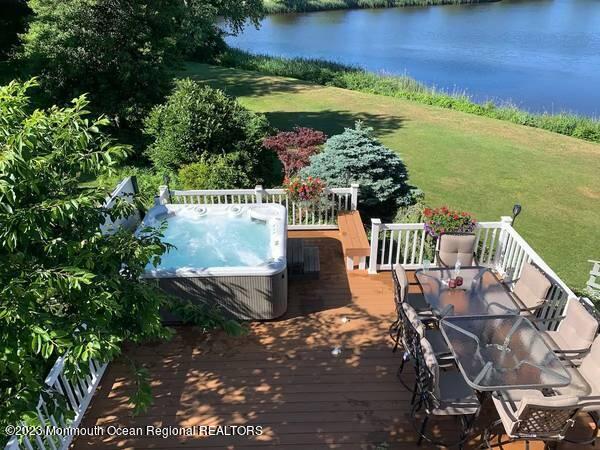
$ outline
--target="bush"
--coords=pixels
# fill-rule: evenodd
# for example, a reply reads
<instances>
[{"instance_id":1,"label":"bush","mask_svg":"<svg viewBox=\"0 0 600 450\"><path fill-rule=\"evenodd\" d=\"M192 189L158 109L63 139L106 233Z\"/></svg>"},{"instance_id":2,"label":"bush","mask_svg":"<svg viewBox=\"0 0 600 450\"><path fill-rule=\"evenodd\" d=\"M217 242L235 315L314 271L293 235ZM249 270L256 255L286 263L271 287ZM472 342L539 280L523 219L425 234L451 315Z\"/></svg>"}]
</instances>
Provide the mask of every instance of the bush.
<instances>
[{"instance_id":1,"label":"bush","mask_svg":"<svg viewBox=\"0 0 600 450\"><path fill-rule=\"evenodd\" d=\"M215 156L182 167L179 172L179 179L184 189L219 189L250 188L254 186L248 176L244 167L244 158L243 154L235 153Z\"/></svg>"},{"instance_id":2,"label":"bush","mask_svg":"<svg viewBox=\"0 0 600 450\"><path fill-rule=\"evenodd\" d=\"M327 136L322 132L309 128L301 127L297 127L292 131L285 131L269 137L264 140L263 144L266 148L275 152L283 166L285 177L290 178L300 170L308 165L311 157L319 151L321 145L327 140Z\"/></svg>"},{"instance_id":3,"label":"bush","mask_svg":"<svg viewBox=\"0 0 600 450\"><path fill-rule=\"evenodd\" d=\"M311 176L324 180L329 187L347 187L354 183L360 183L360 191L359 200L362 206L385 217L391 217L399 206L411 204L414 200L414 194L407 182L408 177L406 168L401 158L394 152L377 141L372 135L372 129L364 127L361 122L357 122L354 129L346 129L342 134L334 136L328 139L322 152L310 158L310 166L300 171L303 177Z\"/></svg>"},{"instance_id":4,"label":"bush","mask_svg":"<svg viewBox=\"0 0 600 450\"><path fill-rule=\"evenodd\" d=\"M423 196L420 196L420 198L417 198L415 203L399 208L394 218L393 223L421 223L425 221L425 217L424 212L427 207L423 200Z\"/></svg>"},{"instance_id":5,"label":"bush","mask_svg":"<svg viewBox=\"0 0 600 450\"><path fill-rule=\"evenodd\" d=\"M244 108L233 98L226 95L223 91L211 88L189 79L185 79L177 82L174 90L165 103L154 108L146 120L145 132L154 139L148 150L149 157L159 170L176 170L186 165L208 159L214 155L224 155L230 153L237 153L239 158L244 159L249 179L254 183L262 183L269 179L274 157L261 145L270 128L264 115L256 114Z\"/></svg>"}]
</instances>

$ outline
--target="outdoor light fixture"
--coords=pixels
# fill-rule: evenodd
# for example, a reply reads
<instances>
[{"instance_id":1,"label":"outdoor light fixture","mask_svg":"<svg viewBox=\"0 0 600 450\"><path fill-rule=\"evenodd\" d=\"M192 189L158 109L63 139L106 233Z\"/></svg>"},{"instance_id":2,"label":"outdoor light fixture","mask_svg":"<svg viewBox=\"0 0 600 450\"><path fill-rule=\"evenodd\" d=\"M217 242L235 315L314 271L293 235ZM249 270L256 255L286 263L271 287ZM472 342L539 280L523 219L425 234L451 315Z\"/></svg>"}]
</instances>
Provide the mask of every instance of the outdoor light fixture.
<instances>
[{"instance_id":1,"label":"outdoor light fixture","mask_svg":"<svg viewBox=\"0 0 600 450\"><path fill-rule=\"evenodd\" d=\"M522 206L520 204L516 204L513 206L512 213L512 225L514 226L515 221L517 216L521 213L522 210Z\"/></svg>"}]
</instances>

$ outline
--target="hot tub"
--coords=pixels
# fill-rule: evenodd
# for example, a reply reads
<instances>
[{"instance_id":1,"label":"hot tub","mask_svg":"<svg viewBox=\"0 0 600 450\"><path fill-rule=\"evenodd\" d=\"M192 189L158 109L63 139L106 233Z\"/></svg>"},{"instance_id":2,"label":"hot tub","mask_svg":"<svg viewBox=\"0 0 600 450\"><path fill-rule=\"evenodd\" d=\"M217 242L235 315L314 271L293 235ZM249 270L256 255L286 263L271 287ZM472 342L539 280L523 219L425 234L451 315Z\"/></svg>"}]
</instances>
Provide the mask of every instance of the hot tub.
<instances>
[{"instance_id":1,"label":"hot tub","mask_svg":"<svg viewBox=\"0 0 600 450\"><path fill-rule=\"evenodd\" d=\"M287 274L286 259L287 215L285 207L276 204L212 205L188 204L168 204L154 207L148 213L141 224L138 233L146 226L157 227L166 222L163 241L176 246L163 256L158 268L149 264L143 277L155 281L163 291L203 304L218 304L226 314L244 320L277 318L287 310Z\"/></svg>"}]
</instances>

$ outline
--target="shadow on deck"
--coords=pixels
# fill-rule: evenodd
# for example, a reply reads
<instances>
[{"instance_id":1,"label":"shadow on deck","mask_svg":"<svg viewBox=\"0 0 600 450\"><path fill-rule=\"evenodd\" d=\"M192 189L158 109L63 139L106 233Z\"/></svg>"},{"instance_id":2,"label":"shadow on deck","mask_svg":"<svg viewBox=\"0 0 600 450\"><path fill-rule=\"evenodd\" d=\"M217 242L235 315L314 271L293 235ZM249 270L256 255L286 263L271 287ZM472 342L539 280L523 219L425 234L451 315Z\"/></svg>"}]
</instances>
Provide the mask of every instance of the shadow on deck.
<instances>
[{"instance_id":1,"label":"shadow on deck","mask_svg":"<svg viewBox=\"0 0 600 450\"><path fill-rule=\"evenodd\" d=\"M174 339L169 342L128 348L125 355L146 367L151 375L155 401L148 411L134 418L127 397L133 386L127 363L121 360L110 365L81 426L143 427L150 425L165 427L189 427L195 425L252 425L264 427L262 436L161 437L153 436L116 436L82 437L75 440L74 448L154 449L183 448L255 448L260 447L308 449L326 448L375 449L416 448L416 438L410 415L410 394L401 385L396 376L401 354L392 354L387 329L394 317L392 282L389 272L370 276L364 271L346 272L336 231L290 232L290 236L308 239L310 245L319 246L321 257L321 276L319 280L289 282L289 312L282 318L274 321L251 324L249 335L236 339L220 333L205 336L192 327L179 327ZM435 430L436 434L450 440L456 435L455 421L450 420L439 424ZM415 376L408 368L403 375L409 382ZM339 356L331 355L334 347L342 348ZM516 444L511 448L524 448L524 444ZM414 283L410 290L419 291Z\"/></svg>"}]
</instances>

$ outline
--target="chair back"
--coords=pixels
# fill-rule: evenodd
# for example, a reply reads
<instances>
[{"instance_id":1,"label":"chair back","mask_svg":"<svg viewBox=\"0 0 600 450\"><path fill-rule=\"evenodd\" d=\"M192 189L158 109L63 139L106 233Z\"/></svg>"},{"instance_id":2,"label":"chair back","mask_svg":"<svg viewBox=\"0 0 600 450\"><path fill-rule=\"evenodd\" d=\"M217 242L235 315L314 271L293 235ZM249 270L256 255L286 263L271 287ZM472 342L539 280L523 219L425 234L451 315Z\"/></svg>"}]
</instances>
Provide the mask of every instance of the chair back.
<instances>
[{"instance_id":1,"label":"chair back","mask_svg":"<svg viewBox=\"0 0 600 450\"><path fill-rule=\"evenodd\" d=\"M514 437L533 438L556 440L562 440L569 429L573 426L575 418L580 409L578 396L565 396L545 397L539 396L522 398L519 405L510 435Z\"/></svg>"},{"instance_id":2,"label":"chair back","mask_svg":"<svg viewBox=\"0 0 600 450\"><path fill-rule=\"evenodd\" d=\"M402 332L402 340L405 350L409 352L410 356L414 359L420 346L420 341L424 334L424 327L418 318L416 311L407 303L402 303L401 308Z\"/></svg>"},{"instance_id":3,"label":"chair back","mask_svg":"<svg viewBox=\"0 0 600 450\"><path fill-rule=\"evenodd\" d=\"M414 357L415 365L417 393L419 400L418 408L425 406L427 413L440 406L439 370L439 365L432 347L430 343L426 338L422 338L417 346L415 358Z\"/></svg>"},{"instance_id":4,"label":"chair back","mask_svg":"<svg viewBox=\"0 0 600 450\"><path fill-rule=\"evenodd\" d=\"M600 334L594 340L589 352L583 358L579 367L579 371L586 380L596 380L600 375Z\"/></svg>"},{"instance_id":5,"label":"chair back","mask_svg":"<svg viewBox=\"0 0 600 450\"><path fill-rule=\"evenodd\" d=\"M545 302L552 285L550 281L542 271L536 266L530 262L526 262L523 266L520 278L518 279L513 288L513 292L523 304L528 309L539 307Z\"/></svg>"},{"instance_id":6,"label":"chair back","mask_svg":"<svg viewBox=\"0 0 600 450\"><path fill-rule=\"evenodd\" d=\"M597 321L580 302L579 299L572 298L567 305L565 317L560 323L557 331L561 338L566 342L570 342L585 343L585 347L576 349L580 350L585 350L591 346L597 334L599 325Z\"/></svg>"},{"instance_id":7,"label":"chair back","mask_svg":"<svg viewBox=\"0 0 600 450\"><path fill-rule=\"evenodd\" d=\"M475 257L476 235L463 233L448 233L440 236L438 246L438 264L448 267L454 267L458 260L463 267L476 265Z\"/></svg>"},{"instance_id":8,"label":"chair back","mask_svg":"<svg viewBox=\"0 0 600 450\"><path fill-rule=\"evenodd\" d=\"M400 264L396 264L392 272L392 276L394 284L394 297L396 308L398 314L400 313L401 305L406 299L408 291L409 286L408 279L405 269Z\"/></svg>"}]
</instances>

